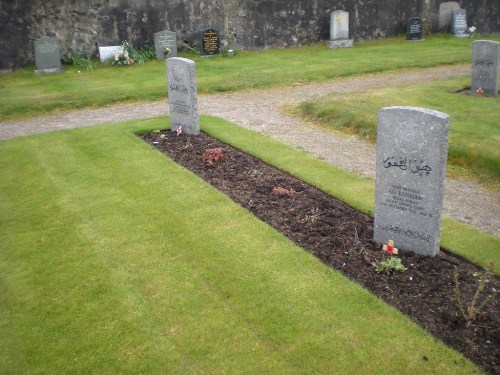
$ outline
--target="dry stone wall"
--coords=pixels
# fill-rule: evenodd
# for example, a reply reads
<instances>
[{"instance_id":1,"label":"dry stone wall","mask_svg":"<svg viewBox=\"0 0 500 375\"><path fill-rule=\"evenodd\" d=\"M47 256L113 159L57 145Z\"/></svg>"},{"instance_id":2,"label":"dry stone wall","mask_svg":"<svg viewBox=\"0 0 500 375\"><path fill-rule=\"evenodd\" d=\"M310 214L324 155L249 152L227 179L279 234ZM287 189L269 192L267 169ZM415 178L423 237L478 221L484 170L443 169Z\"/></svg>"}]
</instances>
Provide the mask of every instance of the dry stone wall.
<instances>
[{"instance_id":1,"label":"dry stone wall","mask_svg":"<svg viewBox=\"0 0 500 375\"><path fill-rule=\"evenodd\" d=\"M293 47L328 39L330 13L336 10L346 10L350 17L350 37L356 40L367 40L405 33L406 19L421 15L427 24L427 31L438 32L438 16L441 0L195 0L171 0L167 1L151 0L91 0L85 1L63 0L34 0L12 1L0 1L0 70L34 62L34 41L43 35L58 38L63 59L68 59L71 53L84 52L97 56L98 46L115 45L127 40L137 46L154 43L154 33L163 30L175 31L180 42L192 43L197 41L197 32L209 28L219 29L235 48L250 49L274 47ZM500 32L500 2L496 0L460 0L459 4L466 9L469 22L477 27L480 32Z\"/></svg>"}]
</instances>

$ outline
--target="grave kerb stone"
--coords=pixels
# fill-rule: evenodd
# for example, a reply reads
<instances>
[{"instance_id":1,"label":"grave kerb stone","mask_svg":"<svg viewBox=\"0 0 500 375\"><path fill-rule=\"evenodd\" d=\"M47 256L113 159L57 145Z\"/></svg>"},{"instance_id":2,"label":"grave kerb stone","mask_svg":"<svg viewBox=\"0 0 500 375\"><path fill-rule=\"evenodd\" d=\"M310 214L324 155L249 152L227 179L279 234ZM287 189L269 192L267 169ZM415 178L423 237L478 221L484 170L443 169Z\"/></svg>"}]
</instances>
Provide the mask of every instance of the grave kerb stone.
<instances>
[{"instance_id":1,"label":"grave kerb stone","mask_svg":"<svg viewBox=\"0 0 500 375\"><path fill-rule=\"evenodd\" d=\"M176 33L167 30L163 30L154 34L154 40L156 56L157 59L165 59L166 57L177 57L177 40ZM167 47L170 51L168 56L164 54Z\"/></svg>"},{"instance_id":2,"label":"grave kerb stone","mask_svg":"<svg viewBox=\"0 0 500 375\"><path fill-rule=\"evenodd\" d=\"M499 49L500 43L495 41L483 40L478 40L473 42L472 63L472 70L471 93L475 94L477 90L482 89L487 94L493 96L498 96L499 81L498 77L499 73Z\"/></svg>"},{"instance_id":3,"label":"grave kerb stone","mask_svg":"<svg viewBox=\"0 0 500 375\"><path fill-rule=\"evenodd\" d=\"M59 45L58 40L54 38L46 36L44 36L34 41L35 58L36 68L35 73L39 74L54 73L58 73L63 71L61 63L61 59Z\"/></svg>"},{"instance_id":4,"label":"grave kerb stone","mask_svg":"<svg viewBox=\"0 0 500 375\"><path fill-rule=\"evenodd\" d=\"M376 184L374 240L379 243L387 243L392 239L398 248L428 256L435 256L439 251L441 218L444 195L444 182L446 171L448 140L449 116L444 113L423 108L411 107L390 107L380 110L378 116L376 165Z\"/></svg>"},{"instance_id":5,"label":"grave kerb stone","mask_svg":"<svg viewBox=\"0 0 500 375\"><path fill-rule=\"evenodd\" d=\"M121 52L122 50L122 46L101 46L103 47L99 47L99 52L100 62L103 63L110 60L114 60L116 54Z\"/></svg>"},{"instance_id":6,"label":"grave kerb stone","mask_svg":"<svg viewBox=\"0 0 500 375\"><path fill-rule=\"evenodd\" d=\"M177 131L180 126L183 134L197 135L200 133L197 94L197 88L195 62L185 58L173 57L166 59L169 111L170 110L171 131Z\"/></svg>"}]
</instances>

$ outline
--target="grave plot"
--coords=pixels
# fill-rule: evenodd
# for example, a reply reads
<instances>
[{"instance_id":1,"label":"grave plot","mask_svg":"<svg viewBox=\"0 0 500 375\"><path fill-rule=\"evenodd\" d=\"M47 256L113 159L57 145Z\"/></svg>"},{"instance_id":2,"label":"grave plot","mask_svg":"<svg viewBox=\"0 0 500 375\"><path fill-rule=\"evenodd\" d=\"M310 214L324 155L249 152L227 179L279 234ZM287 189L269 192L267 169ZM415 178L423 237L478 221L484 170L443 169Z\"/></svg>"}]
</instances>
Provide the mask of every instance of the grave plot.
<instances>
[{"instance_id":1,"label":"grave plot","mask_svg":"<svg viewBox=\"0 0 500 375\"><path fill-rule=\"evenodd\" d=\"M373 293L412 318L418 324L490 373L500 373L500 363L498 323L500 316L496 294L500 286L500 280L496 277L489 277L479 301L487 301L473 322L467 322L461 315L456 305L458 299L455 278L459 277L459 288L461 301L472 301L479 286L479 273L484 270L455 256L443 249L433 258L425 257L401 250L398 255L407 271L392 274L378 273L375 266L380 266L383 261L397 258L389 254L395 250L389 247L386 251L373 241L373 219L327 194L232 147L202 133L197 136L178 135L173 130L146 134L142 138L179 164L192 171L306 250L310 252L324 263L338 270L352 280L361 284Z\"/></svg>"}]
</instances>

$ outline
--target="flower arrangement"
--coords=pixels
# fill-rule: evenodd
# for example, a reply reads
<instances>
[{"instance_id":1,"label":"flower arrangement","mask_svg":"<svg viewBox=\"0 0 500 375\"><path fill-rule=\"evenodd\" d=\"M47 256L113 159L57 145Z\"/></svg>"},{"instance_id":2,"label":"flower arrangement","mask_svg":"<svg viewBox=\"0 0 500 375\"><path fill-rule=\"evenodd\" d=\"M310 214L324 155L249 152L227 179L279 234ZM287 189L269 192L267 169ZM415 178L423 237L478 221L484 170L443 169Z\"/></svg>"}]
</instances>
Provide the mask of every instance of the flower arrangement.
<instances>
[{"instance_id":1,"label":"flower arrangement","mask_svg":"<svg viewBox=\"0 0 500 375\"><path fill-rule=\"evenodd\" d=\"M484 90L483 88L479 88L475 91L476 95L478 95L480 96L484 94Z\"/></svg>"},{"instance_id":2,"label":"flower arrangement","mask_svg":"<svg viewBox=\"0 0 500 375\"><path fill-rule=\"evenodd\" d=\"M121 51L115 54L114 58L113 65L130 65L134 63L133 52L133 48L127 41L123 41Z\"/></svg>"},{"instance_id":3,"label":"flower arrangement","mask_svg":"<svg viewBox=\"0 0 500 375\"><path fill-rule=\"evenodd\" d=\"M471 38L476 36L476 29L477 31L476 27L472 26L468 29L468 30Z\"/></svg>"},{"instance_id":4,"label":"flower arrangement","mask_svg":"<svg viewBox=\"0 0 500 375\"><path fill-rule=\"evenodd\" d=\"M170 55L171 51L170 48L166 47L164 50L164 54L166 58Z\"/></svg>"}]
</instances>

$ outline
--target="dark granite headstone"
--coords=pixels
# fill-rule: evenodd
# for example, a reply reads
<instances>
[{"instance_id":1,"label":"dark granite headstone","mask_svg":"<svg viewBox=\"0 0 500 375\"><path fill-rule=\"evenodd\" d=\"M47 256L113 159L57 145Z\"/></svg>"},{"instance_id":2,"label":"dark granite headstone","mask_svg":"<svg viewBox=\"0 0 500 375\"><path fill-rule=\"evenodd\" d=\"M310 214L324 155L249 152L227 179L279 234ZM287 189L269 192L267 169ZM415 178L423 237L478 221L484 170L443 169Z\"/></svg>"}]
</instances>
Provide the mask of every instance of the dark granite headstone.
<instances>
[{"instance_id":1,"label":"dark granite headstone","mask_svg":"<svg viewBox=\"0 0 500 375\"><path fill-rule=\"evenodd\" d=\"M459 37L469 37L469 34L467 32L467 25L466 10L464 9L454 9L452 12L452 17L451 32L454 36Z\"/></svg>"},{"instance_id":2,"label":"dark granite headstone","mask_svg":"<svg viewBox=\"0 0 500 375\"><path fill-rule=\"evenodd\" d=\"M407 25L406 38L408 40L421 40L422 38L422 25L421 18L419 17L415 17L408 19Z\"/></svg>"},{"instance_id":3,"label":"dark granite headstone","mask_svg":"<svg viewBox=\"0 0 500 375\"><path fill-rule=\"evenodd\" d=\"M154 34L154 40L156 55L156 59L165 59L165 57L176 57L177 55L177 41L176 34L177 33L165 30ZM170 51L168 56L164 54L167 47Z\"/></svg>"},{"instance_id":4,"label":"dark granite headstone","mask_svg":"<svg viewBox=\"0 0 500 375\"><path fill-rule=\"evenodd\" d=\"M34 71L39 74L52 73L58 73L62 71L61 63L61 59L58 40L47 36L45 36L40 38L34 42L35 56L37 70Z\"/></svg>"},{"instance_id":5,"label":"dark granite headstone","mask_svg":"<svg viewBox=\"0 0 500 375\"><path fill-rule=\"evenodd\" d=\"M472 63L472 74L471 93L477 93L478 90L482 90L485 93L492 96L497 96L498 92L498 85L499 81L498 77L499 71L499 49L500 43L495 41L481 40L473 42Z\"/></svg>"},{"instance_id":6,"label":"dark granite headstone","mask_svg":"<svg viewBox=\"0 0 500 375\"><path fill-rule=\"evenodd\" d=\"M216 55L220 53L220 38L219 31L215 29L206 29L201 32L200 49L200 56L209 56Z\"/></svg>"}]
</instances>

